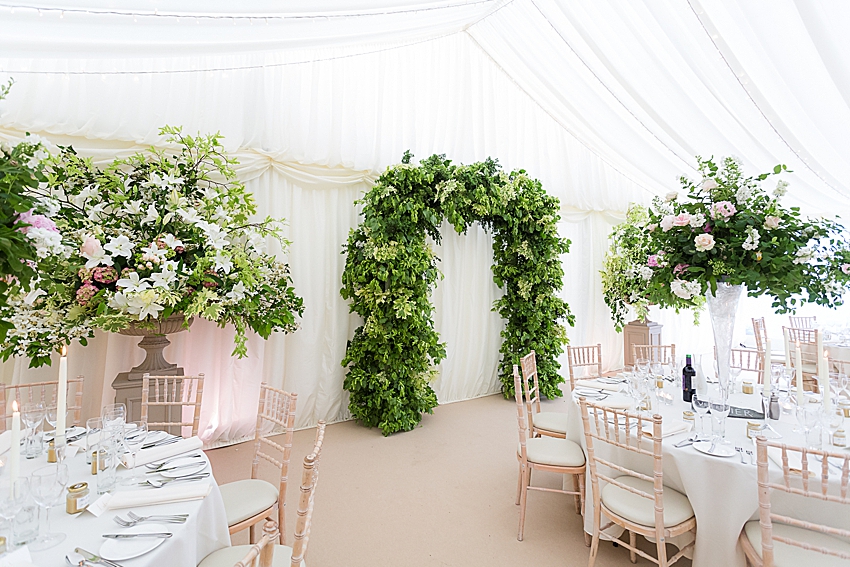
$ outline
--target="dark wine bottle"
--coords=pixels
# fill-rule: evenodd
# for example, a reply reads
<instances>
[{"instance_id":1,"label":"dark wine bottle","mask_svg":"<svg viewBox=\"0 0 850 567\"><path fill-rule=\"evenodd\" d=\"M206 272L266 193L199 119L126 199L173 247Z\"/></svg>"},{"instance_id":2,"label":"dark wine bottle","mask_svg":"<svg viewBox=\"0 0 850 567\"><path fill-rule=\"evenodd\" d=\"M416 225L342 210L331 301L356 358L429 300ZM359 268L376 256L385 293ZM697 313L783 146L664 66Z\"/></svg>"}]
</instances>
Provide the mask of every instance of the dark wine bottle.
<instances>
[{"instance_id":1,"label":"dark wine bottle","mask_svg":"<svg viewBox=\"0 0 850 567\"><path fill-rule=\"evenodd\" d=\"M695 385L694 380L696 373L692 366L692 359L691 355L686 355L686 363L682 371L682 380L683 400L688 403L691 403L693 395L695 391Z\"/></svg>"}]
</instances>

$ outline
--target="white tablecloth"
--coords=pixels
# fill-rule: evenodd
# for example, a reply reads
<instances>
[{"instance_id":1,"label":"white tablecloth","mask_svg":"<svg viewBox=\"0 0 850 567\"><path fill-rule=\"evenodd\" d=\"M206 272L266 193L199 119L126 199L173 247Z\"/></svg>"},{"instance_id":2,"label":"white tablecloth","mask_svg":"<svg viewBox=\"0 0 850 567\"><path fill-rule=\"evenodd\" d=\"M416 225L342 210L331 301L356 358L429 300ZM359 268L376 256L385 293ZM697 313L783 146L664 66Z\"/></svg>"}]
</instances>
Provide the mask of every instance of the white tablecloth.
<instances>
[{"instance_id":1,"label":"white tablecloth","mask_svg":"<svg viewBox=\"0 0 850 567\"><path fill-rule=\"evenodd\" d=\"M230 545L230 540L222 497L212 473L209 478L198 482L205 482L211 484L211 491L207 497L201 500L132 508L138 515L163 514L191 514L186 524L168 524L169 530L175 534L154 550L138 558L120 561L123 567L170 566L195 566L209 553ZM50 511L51 531L68 534L66 539L53 548L31 553L34 564L39 567L55 567L66 565L65 555L79 546L98 555L101 546L105 540L100 534L121 532L122 528L112 520L115 515L127 516L127 510L107 511L97 518L87 511L75 516L67 515L64 502ZM84 451L65 461L69 468L71 483L88 482L92 492L92 501L97 498L96 489L96 477L91 475L91 466L86 464ZM27 475L37 468L47 465L46 455L31 460L21 459L21 476ZM118 490L157 490L152 488L122 487ZM119 467L119 478L128 476L130 472ZM159 474L147 476L160 479Z\"/></svg>"},{"instance_id":2,"label":"white tablecloth","mask_svg":"<svg viewBox=\"0 0 850 567\"><path fill-rule=\"evenodd\" d=\"M706 455L691 447L677 448L673 445L689 435L682 433L664 439L662 444L664 460L664 484L685 494L693 507L697 521L696 544L693 551L693 567L745 567L745 556L736 542L745 523L758 517L757 466L742 464L738 455L723 458ZM817 521L850 530L850 514L836 517L835 509L819 503L807 502L803 505L799 499L794 496L793 515L804 514L809 521ZM746 436L746 419L728 418L726 428L727 436L733 448L738 446L755 451L753 444ZM803 435L791 433L797 421L792 416L783 416L780 421L770 421L774 428L784 436L780 441L793 445L802 445ZM570 407L570 426L567 437L585 447L579 405L573 402ZM682 411L691 408L678 396L673 405L654 406L654 413L660 413L665 420L682 418ZM760 410L760 395L735 394L729 399L732 405ZM592 490L588 469L585 521L585 530L590 534L593 530L593 507ZM625 464L651 475L651 459L639 464L637 459L647 459L630 453ZM691 541L689 534L668 541L674 545L681 546ZM781 472L771 463L772 479L781 480ZM617 537L622 531L610 531L611 537ZM706 427L710 429L710 417L705 418ZM601 443L597 441L593 446L598 450ZM832 481L839 483L837 473Z\"/></svg>"}]
</instances>

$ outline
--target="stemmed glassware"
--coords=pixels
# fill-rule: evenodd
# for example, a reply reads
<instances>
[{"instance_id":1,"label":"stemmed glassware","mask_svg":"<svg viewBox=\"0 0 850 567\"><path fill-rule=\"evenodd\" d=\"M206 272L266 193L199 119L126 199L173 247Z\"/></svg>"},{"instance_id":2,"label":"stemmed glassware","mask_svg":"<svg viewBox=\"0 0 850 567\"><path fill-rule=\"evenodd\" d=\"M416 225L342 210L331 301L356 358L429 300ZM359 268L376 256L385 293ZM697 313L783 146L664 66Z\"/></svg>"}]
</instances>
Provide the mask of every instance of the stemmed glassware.
<instances>
[{"instance_id":1,"label":"stemmed glassware","mask_svg":"<svg viewBox=\"0 0 850 567\"><path fill-rule=\"evenodd\" d=\"M11 546L16 540L14 533L14 518L20 512L29 496L29 486L27 478L19 478L15 479L7 479L0 483L0 516L9 523L9 530L7 538L7 545Z\"/></svg>"},{"instance_id":2,"label":"stemmed glassware","mask_svg":"<svg viewBox=\"0 0 850 567\"><path fill-rule=\"evenodd\" d=\"M40 534L38 538L30 544L30 549L38 551L50 548L65 540L66 534L57 532L50 533L49 512L50 507L60 503L65 493L69 480L68 465L61 464L50 465L34 470L30 478L30 488L32 496L37 505L43 510L43 517L42 526L39 530Z\"/></svg>"},{"instance_id":3,"label":"stemmed glassware","mask_svg":"<svg viewBox=\"0 0 850 567\"><path fill-rule=\"evenodd\" d=\"M25 447L25 457L29 460L40 455L42 451L41 439L39 435L38 428L44 419L45 415L44 405L40 402L28 402L23 405L21 416L27 428L27 439Z\"/></svg>"},{"instance_id":4,"label":"stemmed glassware","mask_svg":"<svg viewBox=\"0 0 850 567\"><path fill-rule=\"evenodd\" d=\"M135 470L137 454L144 444L148 435L148 428L146 422L132 422L125 425L124 444L130 454L132 459L131 476L128 482L135 484L141 480L141 475L137 475Z\"/></svg>"},{"instance_id":5,"label":"stemmed glassware","mask_svg":"<svg viewBox=\"0 0 850 567\"><path fill-rule=\"evenodd\" d=\"M730 444L725 438L725 427L726 421L731 409L727 394L721 391L719 394L710 398L709 402L711 413L713 439L717 439L724 444Z\"/></svg>"},{"instance_id":6,"label":"stemmed glassware","mask_svg":"<svg viewBox=\"0 0 850 567\"><path fill-rule=\"evenodd\" d=\"M843 410L839 407L833 406L830 411L823 411L821 414L821 422L828 431L829 433L829 441L830 445L834 445L834 435L837 430L841 428L844 422L844 417Z\"/></svg>"},{"instance_id":7,"label":"stemmed glassware","mask_svg":"<svg viewBox=\"0 0 850 567\"><path fill-rule=\"evenodd\" d=\"M706 440L708 437L705 430L704 419L709 410L709 399L703 395L701 397L697 391L692 397L692 407L697 415L698 427L698 440Z\"/></svg>"},{"instance_id":8,"label":"stemmed glassware","mask_svg":"<svg viewBox=\"0 0 850 567\"><path fill-rule=\"evenodd\" d=\"M819 405L808 403L804 403L797 406L796 413L797 420L805 436L805 442L807 447L811 448L820 449L820 443L813 439L810 439L810 432L819 425L821 409Z\"/></svg>"},{"instance_id":9,"label":"stemmed glassware","mask_svg":"<svg viewBox=\"0 0 850 567\"><path fill-rule=\"evenodd\" d=\"M126 423L126 406L122 403L117 404L112 404L103 407L101 417L104 420L102 424L105 430L119 425L123 427L124 423Z\"/></svg>"}]
</instances>

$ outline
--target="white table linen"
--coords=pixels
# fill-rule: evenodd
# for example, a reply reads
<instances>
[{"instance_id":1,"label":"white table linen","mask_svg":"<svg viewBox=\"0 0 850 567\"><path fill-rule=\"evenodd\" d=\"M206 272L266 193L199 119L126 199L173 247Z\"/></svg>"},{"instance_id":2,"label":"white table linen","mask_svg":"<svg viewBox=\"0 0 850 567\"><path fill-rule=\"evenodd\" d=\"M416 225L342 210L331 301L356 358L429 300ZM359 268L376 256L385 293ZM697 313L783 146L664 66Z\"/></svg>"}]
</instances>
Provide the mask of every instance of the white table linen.
<instances>
[{"instance_id":1,"label":"white table linen","mask_svg":"<svg viewBox=\"0 0 850 567\"><path fill-rule=\"evenodd\" d=\"M135 511L140 515L161 514L190 514L186 524L167 524L174 535L154 550L137 558L119 561L123 567L138 567L175 565L194 566L209 553L230 545L230 540L222 496L212 474L206 479L181 483L185 489L199 490L206 489L210 493L204 498L191 501L174 502L145 507ZM126 517L127 510L108 510L97 518L87 511L75 516L66 514L64 499L61 504L50 510L50 521L51 531L67 534L67 538L58 545L44 551L31 551L32 561L38 567L66 565L64 556L78 547L97 554L105 540L100 534L117 533L124 529L112 520L115 515ZM91 475L91 466L87 464L84 453L80 452L64 461L69 466L70 484L87 481L92 492L92 501L96 500L96 477ZM26 476L36 469L47 465L46 455L32 459L22 459L21 475ZM138 487L119 487L115 494L130 496L131 491L140 495L144 492L155 494L159 489ZM118 467L119 480L130 475L130 471ZM212 473L207 459L207 470ZM157 474L148 477L159 478Z\"/></svg>"},{"instance_id":2,"label":"white table linen","mask_svg":"<svg viewBox=\"0 0 850 567\"><path fill-rule=\"evenodd\" d=\"M746 521L758 519L757 467L742 463L738 454L728 458L713 457L699 452L691 446L676 449L674 444L687 437L686 432L663 438L662 446L664 461L664 485L687 495L697 519L696 543L692 555L693 567L712 567L716 566L745 567L745 556L736 542ZM801 499L778 495L774 502L787 502L791 510L785 510L798 517L801 513L809 521L817 521L850 530L850 515L837 516L835 508L810 501L803 503ZM746 419L728 418L726 425L727 438L733 446L756 451L753 442L746 437ZM586 450L578 402L574 399L569 405L570 419L566 438L579 443ZM781 421L771 421L772 426L784 436L780 441L793 445L802 445L803 435L791 433L797 421L791 416L783 415ZM654 413L659 413L666 421L681 420L683 410L691 408L678 397L671 406L654 404ZM651 459L617 450L618 462L651 475ZM592 534L594 522L592 490L588 468L585 519L585 531ZM734 394L729 399L733 406L760 409L760 395ZM593 445L599 457L611 459L611 449L597 440ZM667 541L681 548L691 540L690 533ZM615 526L602 535L606 539L614 539L623 532ZM771 476L774 481L781 481L781 470L771 462ZM837 485L840 475L836 474L829 480ZM708 415L704 421L708 430L711 426Z\"/></svg>"}]
</instances>

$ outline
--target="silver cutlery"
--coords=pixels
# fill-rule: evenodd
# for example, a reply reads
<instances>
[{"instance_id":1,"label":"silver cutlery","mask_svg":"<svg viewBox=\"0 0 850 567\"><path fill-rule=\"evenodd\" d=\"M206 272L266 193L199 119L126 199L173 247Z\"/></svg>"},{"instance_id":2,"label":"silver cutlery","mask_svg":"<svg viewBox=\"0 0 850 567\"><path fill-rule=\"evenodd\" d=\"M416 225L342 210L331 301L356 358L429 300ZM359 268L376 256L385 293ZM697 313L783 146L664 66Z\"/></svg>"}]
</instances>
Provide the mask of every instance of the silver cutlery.
<instances>
[{"instance_id":1,"label":"silver cutlery","mask_svg":"<svg viewBox=\"0 0 850 567\"><path fill-rule=\"evenodd\" d=\"M170 532L151 532L147 533L119 534L102 534L102 537L110 539L121 539L144 538L170 538L173 534Z\"/></svg>"},{"instance_id":2,"label":"silver cutlery","mask_svg":"<svg viewBox=\"0 0 850 567\"><path fill-rule=\"evenodd\" d=\"M827 459L827 464L832 467L833 467L840 472L842 472L842 468L836 464L829 461L828 457ZM823 462L823 458L817 455L816 459L817 461L822 463Z\"/></svg>"},{"instance_id":3,"label":"silver cutlery","mask_svg":"<svg viewBox=\"0 0 850 567\"><path fill-rule=\"evenodd\" d=\"M746 454L750 457L750 461L752 465L757 466L757 462L756 462L754 454L752 450L746 450Z\"/></svg>"},{"instance_id":4,"label":"silver cutlery","mask_svg":"<svg viewBox=\"0 0 850 567\"><path fill-rule=\"evenodd\" d=\"M149 479L139 484L139 486L150 486L154 488L161 488L170 482L200 480L208 477L210 473L199 473L201 474L171 479Z\"/></svg>"},{"instance_id":5,"label":"silver cutlery","mask_svg":"<svg viewBox=\"0 0 850 567\"><path fill-rule=\"evenodd\" d=\"M175 443L182 438L176 437L171 437L162 440L146 444L142 446L142 449L147 449L151 448L165 445Z\"/></svg>"},{"instance_id":6,"label":"silver cutlery","mask_svg":"<svg viewBox=\"0 0 850 567\"><path fill-rule=\"evenodd\" d=\"M125 519L119 516L114 516L113 520L123 527L132 527L140 523L148 521L162 523L185 523L188 518L188 514L167 516L154 516L142 517L134 515L132 512L127 513L131 519Z\"/></svg>"},{"instance_id":7,"label":"silver cutlery","mask_svg":"<svg viewBox=\"0 0 850 567\"><path fill-rule=\"evenodd\" d=\"M147 464L146 467L152 469L160 468L173 461L179 459L188 458L201 457L201 453L194 453L196 454L186 455L184 454L172 457L162 461Z\"/></svg>"},{"instance_id":8,"label":"silver cutlery","mask_svg":"<svg viewBox=\"0 0 850 567\"><path fill-rule=\"evenodd\" d=\"M189 514L158 515L142 516L137 515L131 511L128 511L128 515L132 520L142 521L157 518L181 518L188 519Z\"/></svg>"},{"instance_id":9,"label":"silver cutlery","mask_svg":"<svg viewBox=\"0 0 850 567\"><path fill-rule=\"evenodd\" d=\"M75 548L75 553L79 555L86 561L94 564L105 565L112 567L123 567L122 565L116 562L102 558L94 554L79 547ZM67 561L71 554L65 557ZM77 565L81 565L78 561Z\"/></svg>"},{"instance_id":10,"label":"silver cutlery","mask_svg":"<svg viewBox=\"0 0 850 567\"><path fill-rule=\"evenodd\" d=\"M735 447L735 451L739 453L740 459L742 464L747 464L745 461L744 455L744 451L743 447Z\"/></svg>"},{"instance_id":11,"label":"silver cutlery","mask_svg":"<svg viewBox=\"0 0 850 567\"><path fill-rule=\"evenodd\" d=\"M674 447L680 448L688 445L692 445L697 439L698 433L693 433L685 439L674 444Z\"/></svg>"},{"instance_id":12,"label":"silver cutlery","mask_svg":"<svg viewBox=\"0 0 850 567\"><path fill-rule=\"evenodd\" d=\"M710 447L708 451L709 454L713 454L716 447L718 440L716 436L712 441Z\"/></svg>"},{"instance_id":13,"label":"silver cutlery","mask_svg":"<svg viewBox=\"0 0 850 567\"><path fill-rule=\"evenodd\" d=\"M205 465L205 461L202 459L200 459L195 462L177 466L164 468L159 468L147 472L144 474L157 474L163 472L171 471L193 467L196 467L201 464Z\"/></svg>"}]
</instances>

